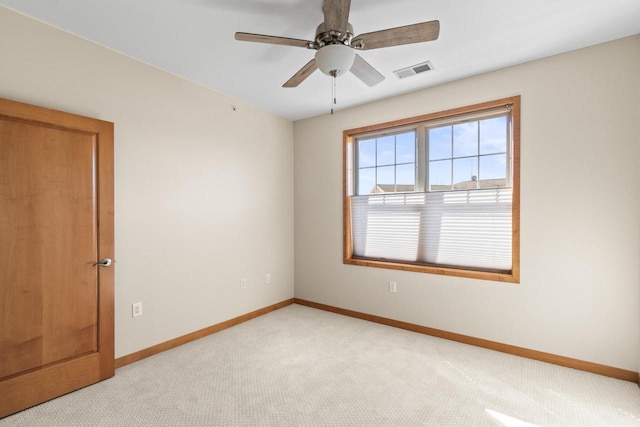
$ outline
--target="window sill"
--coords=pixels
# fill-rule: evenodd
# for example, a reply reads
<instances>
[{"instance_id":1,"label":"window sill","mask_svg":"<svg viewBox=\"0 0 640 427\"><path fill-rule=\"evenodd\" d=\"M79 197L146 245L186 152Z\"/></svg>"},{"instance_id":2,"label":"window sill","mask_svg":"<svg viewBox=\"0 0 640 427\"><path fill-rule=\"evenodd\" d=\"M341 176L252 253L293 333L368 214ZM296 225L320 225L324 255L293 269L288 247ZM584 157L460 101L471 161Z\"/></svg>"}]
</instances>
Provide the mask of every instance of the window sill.
<instances>
[{"instance_id":1,"label":"window sill","mask_svg":"<svg viewBox=\"0 0 640 427\"><path fill-rule=\"evenodd\" d=\"M374 259L358 258L347 258L344 259L344 264L380 268L391 269L441 275L469 278L509 283L519 283L519 275L516 271L504 272L499 272L481 271L447 267L387 261L383 261Z\"/></svg>"}]
</instances>

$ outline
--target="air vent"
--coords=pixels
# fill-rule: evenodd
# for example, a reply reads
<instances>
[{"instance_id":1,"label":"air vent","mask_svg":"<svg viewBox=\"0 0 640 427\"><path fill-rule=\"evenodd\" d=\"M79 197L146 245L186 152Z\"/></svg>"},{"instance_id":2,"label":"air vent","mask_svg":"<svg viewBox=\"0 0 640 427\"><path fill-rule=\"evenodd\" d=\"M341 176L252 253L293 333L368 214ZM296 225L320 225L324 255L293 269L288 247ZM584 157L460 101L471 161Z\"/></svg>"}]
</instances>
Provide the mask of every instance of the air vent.
<instances>
[{"instance_id":1,"label":"air vent","mask_svg":"<svg viewBox=\"0 0 640 427\"><path fill-rule=\"evenodd\" d=\"M398 70L393 72L399 79L403 79L409 77L428 71L433 70L433 66L430 61L428 61Z\"/></svg>"}]
</instances>

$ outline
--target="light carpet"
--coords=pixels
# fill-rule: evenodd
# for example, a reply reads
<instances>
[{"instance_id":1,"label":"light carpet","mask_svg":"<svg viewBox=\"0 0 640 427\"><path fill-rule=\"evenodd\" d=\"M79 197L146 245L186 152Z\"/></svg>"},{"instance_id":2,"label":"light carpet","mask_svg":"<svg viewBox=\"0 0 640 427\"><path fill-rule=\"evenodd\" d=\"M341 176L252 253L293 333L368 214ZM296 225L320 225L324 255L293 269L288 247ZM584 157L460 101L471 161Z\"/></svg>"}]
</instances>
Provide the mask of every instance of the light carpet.
<instances>
[{"instance_id":1,"label":"light carpet","mask_svg":"<svg viewBox=\"0 0 640 427\"><path fill-rule=\"evenodd\" d=\"M45 426L418 426L640 426L640 388L635 384L406 331L297 305L292 305L199 340L119 369L113 378L0 420L0 427Z\"/></svg>"}]
</instances>

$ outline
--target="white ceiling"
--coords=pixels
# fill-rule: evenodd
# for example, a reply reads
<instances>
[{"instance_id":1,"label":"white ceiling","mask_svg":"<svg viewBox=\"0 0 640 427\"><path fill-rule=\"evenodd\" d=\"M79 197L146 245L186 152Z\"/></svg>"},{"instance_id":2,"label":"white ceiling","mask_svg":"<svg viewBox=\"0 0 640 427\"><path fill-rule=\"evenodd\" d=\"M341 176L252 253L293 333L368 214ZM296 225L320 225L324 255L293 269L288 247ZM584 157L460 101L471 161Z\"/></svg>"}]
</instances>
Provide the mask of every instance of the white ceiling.
<instances>
[{"instance_id":1,"label":"white ceiling","mask_svg":"<svg viewBox=\"0 0 640 427\"><path fill-rule=\"evenodd\" d=\"M331 79L317 71L297 88L282 88L282 84L313 57L315 51L301 48L235 41L234 32L239 31L313 40L317 24L323 21L321 0L1 0L1 4L141 60L289 119L295 120L327 113L331 106ZM349 73L337 79L337 109L344 108L560 53L640 33L640 0L352 0L350 20L357 34L437 19L442 27L437 41L360 52L362 57L384 74L386 80L371 89ZM430 60L435 70L402 80L396 79L392 71Z\"/></svg>"}]
</instances>

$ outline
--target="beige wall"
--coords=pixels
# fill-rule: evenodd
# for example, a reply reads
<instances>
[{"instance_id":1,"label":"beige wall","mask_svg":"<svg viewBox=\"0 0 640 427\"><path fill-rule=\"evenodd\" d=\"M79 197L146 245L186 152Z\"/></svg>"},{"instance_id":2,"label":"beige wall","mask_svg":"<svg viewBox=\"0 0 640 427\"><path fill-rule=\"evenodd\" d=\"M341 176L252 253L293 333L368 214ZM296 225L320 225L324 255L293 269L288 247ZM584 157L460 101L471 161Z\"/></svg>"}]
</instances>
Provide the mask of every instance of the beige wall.
<instances>
[{"instance_id":1,"label":"beige wall","mask_svg":"<svg viewBox=\"0 0 640 427\"><path fill-rule=\"evenodd\" d=\"M320 117L295 122L295 297L481 338L635 371L639 369L640 241L640 96L640 36L629 38L509 68ZM521 284L510 284L346 265L342 265L342 130L458 107L518 94L522 95ZM388 293L388 281L397 281L398 293Z\"/></svg>"},{"instance_id":2,"label":"beige wall","mask_svg":"<svg viewBox=\"0 0 640 427\"><path fill-rule=\"evenodd\" d=\"M287 121L230 98L0 7L0 97L16 100L115 122L116 320L116 356L122 356L164 341L293 297L293 125ZM143 316L132 319L131 303L143 301ZM240 291L240 279L248 279L248 289ZM271 284L265 284L265 273L272 273Z\"/></svg>"}]
</instances>

